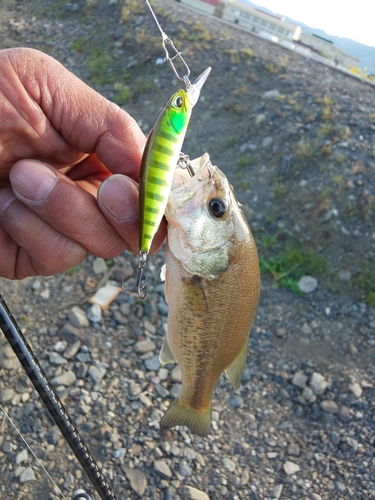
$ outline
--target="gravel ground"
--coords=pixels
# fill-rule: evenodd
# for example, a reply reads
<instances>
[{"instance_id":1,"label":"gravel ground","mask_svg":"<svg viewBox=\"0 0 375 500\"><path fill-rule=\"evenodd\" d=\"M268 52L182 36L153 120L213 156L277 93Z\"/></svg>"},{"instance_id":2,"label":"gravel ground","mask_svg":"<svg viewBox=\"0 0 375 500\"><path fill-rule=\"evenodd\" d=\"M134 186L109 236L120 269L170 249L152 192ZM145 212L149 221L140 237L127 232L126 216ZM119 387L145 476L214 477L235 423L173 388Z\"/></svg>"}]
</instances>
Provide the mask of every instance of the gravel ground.
<instances>
[{"instance_id":1,"label":"gravel ground","mask_svg":"<svg viewBox=\"0 0 375 500\"><path fill-rule=\"evenodd\" d=\"M316 290L298 296L278 285L268 274L263 274L260 304L252 330L247 365L241 387L235 393L223 375L213 397L213 427L208 439L197 438L184 427L160 433L159 419L178 394L181 381L178 366L160 367L158 360L168 313L159 273L164 260L164 250L148 260L148 298L143 302L121 291L106 310L96 310L88 300L108 283L119 283L122 277L133 280L137 257L126 254L107 262L90 255L80 266L58 276L29 278L21 282L0 281L0 290L96 458L100 462L120 499L215 499L366 500L375 497L375 313L356 277L366 263L370 281L374 269L375 235L375 95L372 87L262 40L165 0L154 2L166 33L183 45L195 76L209 64L214 68L193 117L184 149L192 158L206 151L231 180L252 226L262 256L279 248L266 246L266 239L276 235L279 246L289 237L297 238L306 248L314 248L327 264L326 271L317 277ZM131 94L125 107L147 132L174 84L169 68L154 63L162 54L158 34L149 15L136 3L101 0L72 3L44 1L19 2L6 0L0 8L0 47L28 45L48 52L110 99L118 99L118 82L125 82ZM29 445L69 499L79 486L93 493L87 480L5 342L0 337L0 401L23 434ZM39 465L4 416L0 419L0 499L60 499ZM110 61L88 53L90 44L107 48ZM100 77L104 67L107 79Z\"/></svg>"}]
</instances>

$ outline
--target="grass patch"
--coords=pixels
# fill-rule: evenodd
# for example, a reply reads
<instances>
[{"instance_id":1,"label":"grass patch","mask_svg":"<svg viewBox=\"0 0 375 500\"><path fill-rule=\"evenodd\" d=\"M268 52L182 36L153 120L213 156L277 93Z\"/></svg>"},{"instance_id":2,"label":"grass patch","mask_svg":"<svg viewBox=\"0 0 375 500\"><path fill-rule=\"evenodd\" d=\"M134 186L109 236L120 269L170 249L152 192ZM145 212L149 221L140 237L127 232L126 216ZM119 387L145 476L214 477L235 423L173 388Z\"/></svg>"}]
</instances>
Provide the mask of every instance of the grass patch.
<instances>
[{"instance_id":1,"label":"grass patch","mask_svg":"<svg viewBox=\"0 0 375 500\"><path fill-rule=\"evenodd\" d=\"M374 307L375 307L375 255L370 260L362 263L360 272L355 276L354 281L358 287L362 290L363 294L364 302Z\"/></svg>"},{"instance_id":2,"label":"grass patch","mask_svg":"<svg viewBox=\"0 0 375 500\"><path fill-rule=\"evenodd\" d=\"M131 92L129 87L119 82L114 83L114 88L116 91L116 93L113 100L116 104L121 105L128 103L131 97Z\"/></svg>"},{"instance_id":3,"label":"grass patch","mask_svg":"<svg viewBox=\"0 0 375 500\"><path fill-rule=\"evenodd\" d=\"M260 248L263 248L264 252L260 251L260 268L262 273L269 273L272 277L274 281L272 287L275 289L281 287L289 290L298 295L302 294L298 287L298 282L301 277L305 275L311 275L315 277L322 275L326 270L326 262L324 258L317 255L316 251L310 248L305 248L302 243L294 238L290 238L288 242L284 245L281 244L277 235L263 238L260 242Z\"/></svg>"},{"instance_id":4,"label":"grass patch","mask_svg":"<svg viewBox=\"0 0 375 500\"><path fill-rule=\"evenodd\" d=\"M80 267L81 266L77 265L65 271L64 275L72 276L79 273L80 269Z\"/></svg>"}]
</instances>

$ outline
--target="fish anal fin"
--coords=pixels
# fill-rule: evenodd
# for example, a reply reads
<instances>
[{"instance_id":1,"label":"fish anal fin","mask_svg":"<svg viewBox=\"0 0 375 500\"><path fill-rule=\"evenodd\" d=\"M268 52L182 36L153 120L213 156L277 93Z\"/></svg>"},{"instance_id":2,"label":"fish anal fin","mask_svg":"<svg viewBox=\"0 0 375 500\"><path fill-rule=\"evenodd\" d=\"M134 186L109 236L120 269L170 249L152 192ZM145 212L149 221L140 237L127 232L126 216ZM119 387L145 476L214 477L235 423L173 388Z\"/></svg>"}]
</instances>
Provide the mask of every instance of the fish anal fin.
<instances>
[{"instance_id":1,"label":"fish anal fin","mask_svg":"<svg viewBox=\"0 0 375 500\"><path fill-rule=\"evenodd\" d=\"M181 405L179 400L176 400L174 404L172 405L161 419L160 424L161 429L165 429L180 425L185 425L195 434L202 437L206 437L210 431L211 425L211 406L205 410L198 410L191 408L186 408Z\"/></svg>"},{"instance_id":2,"label":"fish anal fin","mask_svg":"<svg viewBox=\"0 0 375 500\"><path fill-rule=\"evenodd\" d=\"M232 386L235 390L239 387L242 377L246 362L248 347L247 341L239 354L229 367L225 369L225 371Z\"/></svg>"},{"instance_id":3,"label":"fish anal fin","mask_svg":"<svg viewBox=\"0 0 375 500\"><path fill-rule=\"evenodd\" d=\"M167 338L164 338L163 344L159 355L160 364L165 365L169 363L176 363L176 360L172 352L168 343Z\"/></svg>"}]
</instances>

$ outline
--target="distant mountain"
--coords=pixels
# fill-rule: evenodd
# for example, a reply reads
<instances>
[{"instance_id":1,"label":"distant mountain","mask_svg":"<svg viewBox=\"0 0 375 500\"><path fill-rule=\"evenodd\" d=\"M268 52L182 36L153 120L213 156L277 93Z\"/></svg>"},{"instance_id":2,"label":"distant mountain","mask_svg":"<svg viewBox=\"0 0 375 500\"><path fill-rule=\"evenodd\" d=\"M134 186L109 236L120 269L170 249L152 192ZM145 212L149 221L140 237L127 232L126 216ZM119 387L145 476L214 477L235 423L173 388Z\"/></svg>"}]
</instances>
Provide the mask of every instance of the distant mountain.
<instances>
[{"instance_id":1,"label":"distant mountain","mask_svg":"<svg viewBox=\"0 0 375 500\"><path fill-rule=\"evenodd\" d=\"M302 27L305 32L317 35L330 40L339 48L344 52L360 60L359 67L362 69L367 68L369 74L375 74L375 48L361 43L348 38L335 36L331 35L320 29L311 27L297 20L284 16L286 20L298 25ZM267 7L260 6L248 0L239 0L241 3L258 8L268 13L275 14L272 10L265 8ZM282 15L282 11L278 14Z\"/></svg>"}]
</instances>

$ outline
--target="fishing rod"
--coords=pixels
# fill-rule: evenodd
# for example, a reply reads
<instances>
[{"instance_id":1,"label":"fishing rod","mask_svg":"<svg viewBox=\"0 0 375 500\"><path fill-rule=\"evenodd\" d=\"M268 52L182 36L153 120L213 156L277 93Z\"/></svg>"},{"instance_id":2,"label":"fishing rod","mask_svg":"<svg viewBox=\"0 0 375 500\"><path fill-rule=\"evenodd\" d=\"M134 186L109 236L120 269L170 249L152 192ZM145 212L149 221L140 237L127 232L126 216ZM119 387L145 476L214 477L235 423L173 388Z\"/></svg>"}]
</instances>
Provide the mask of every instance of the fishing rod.
<instances>
[{"instance_id":1,"label":"fishing rod","mask_svg":"<svg viewBox=\"0 0 375 500\"><path fill-rule=\"evenodd\" d=\"M55 423L58 427L72 451L80 463L92 484L98 493L102 500L117 500L117 497L102 472L82 438L77 428L64 407L56 392L48 380L44 372L30 346L27 342L21 330L0 293L0 328L14 352L50 414ZM90 497L85 493L79 493L71 500L90 500Z\"/></svg>"}]
</instances>

